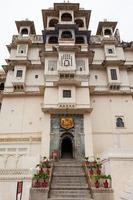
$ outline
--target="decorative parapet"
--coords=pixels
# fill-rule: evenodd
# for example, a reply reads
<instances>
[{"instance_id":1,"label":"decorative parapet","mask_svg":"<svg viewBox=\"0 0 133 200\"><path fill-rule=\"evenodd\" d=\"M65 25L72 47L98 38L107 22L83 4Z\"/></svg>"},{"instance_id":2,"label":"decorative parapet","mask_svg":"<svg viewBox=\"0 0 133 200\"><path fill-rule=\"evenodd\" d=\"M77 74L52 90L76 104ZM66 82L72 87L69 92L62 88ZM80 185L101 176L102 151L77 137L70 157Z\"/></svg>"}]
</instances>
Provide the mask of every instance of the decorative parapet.
<instances>
[{"instance_id":1,"label":"decorative parapet","mask_svg":"<svg viewBox=\"0 0 133 200\"><path fill-rule=\"evenodd\" d=\"M50 113L54 113L58 112L58 113L62 112L66 111L64 112L73 113L79 114L82 113L88 113L92 112L92 108L90 104L80 104L70 103L66 103L50 104L46 104L42 103L41 106L41 107L44 113L45 112Z\"/></svg>"},{"instance_id":2,"label":"decorative parapet","mask_svg":"<svg viewBox=\"0 0 133 200\"><path fill-rule=\"evenodd\" d=\"M30 196L29 200L47 200L48 198L48 193L49 189L47 188L31 188L30 191Z\"/></svg>"},{"instance_id":3,"label":"decorative parapet","mask_svg":"<svg viewBox=\"0 0 133 200\"><path fill-rule=\"evenodd\" d=\"M27 180L31 181L32 177L32 171L28 169L0 169L0 181L6 181L21 180Z\"/></svg>"},{"instance_id":4,"label":"decorative parapet","mask_svg":"<svg viewBox=\"0 0 133 200\"><path fill-rule=\"evenodd\" d=\"M24 36L18 35L14 35L12 39L12 43L21 42L27 41L28 43L28 41L34 43L43 43L43 36L41 35L31 35L26 37Z\"/></svg>"},{"instance_id":5,"label":"decorative parapet","mask_svg":"<svg viewBox=\"0 0 133 200\"><path fill-rule=\"evenodd\" d=\"M5 137L1 137L0 139L0 143L4 144L5 143L15 143L13 142L22 143L32 143L30 142L35 143L40 143L41 141L41 137L22 137L24 138L20 137L11 137L9 138Z\"/></svg>"},{"instance_id":6,"label":"decorative parapet","mask_svg":"<svg viewBox=\"0 0 133 200\"><path fill-rule=\"evenodd\" d=\"M114 197L112 187L112 182L111 177L110 175L106 176L102 166L103 165L103 161L100 160L100 158L95 158L94 156L94 160L90 160L88 159L90 158L86 157L84 162L83 165L84 170L86 175L86 178L90 192L91 196L92 199L99 200L114 200Z\"/></svg>"},{"instance_id":7,"label":"decorative parapet","mask_svg":"<svg viewBox=\"0 0 133 200\"><path fill-rule=\"evenodd\" d=\"M105 189L101 188L95 189L97 188L92 188L93 199L94 198L96 200L113 200L114 199L113 194L113 190L111 189Z\"/></svg>"},{"instance_id":8,"label":"decorative parapet","mask_svg":"<svg viewBox=\"0 0 133 200\"><path fill-rule=\"evenodd\" d=\"M115 36L106 37L104 36L97 35L95 36L91 36L90 40L90 44L95 45L100 45L98 44L102 45L106 43L109 43L107 44L112 43L118 43L118 41Z\"/></svg>"},{"instance_id":9,"label":"decorative parapet","mask_svg":"<svg viewBox=\"0 0 133 200\"><path fill-rule=\"evenodd\" d=\"M30 190L30 196L29 200L46 200L48 199L48 195L49 189L51 185L51 181L53 172L53 162L49 161L45 156L36 167L37 171L34 175L32 179L32 186Z\"/></svg>"}]
</instances>

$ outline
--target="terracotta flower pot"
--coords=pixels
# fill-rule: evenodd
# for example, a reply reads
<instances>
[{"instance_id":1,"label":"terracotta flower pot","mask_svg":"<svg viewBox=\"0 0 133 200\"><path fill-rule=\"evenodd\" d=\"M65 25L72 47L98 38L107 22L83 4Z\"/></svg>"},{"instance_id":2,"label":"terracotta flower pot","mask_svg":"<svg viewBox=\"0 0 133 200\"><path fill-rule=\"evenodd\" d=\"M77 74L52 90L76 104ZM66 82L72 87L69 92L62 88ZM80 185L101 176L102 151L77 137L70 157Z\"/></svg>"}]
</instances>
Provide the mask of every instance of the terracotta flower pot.
<instances>
[{"instance_id":1,"label":"terracotta flower pot","mask_svg":"<svg viewBox=\"0 0 133 200\"><path fill-rule=\"evenodd\" d=\"M94 173L94 172L91 168L89 171L90 175L93 175Z\"/></svg>"},{"instance_id":2,"label":"terracotta flower pot","mask_svg":"<svg viewBox=\"0 0 133 200\"><path fill-rule=\"evenodd\" d=\"M48 187L48 182L46 181L45 180L44 185L45 188Z\"/></svg>"},{"instance_id":3,"label":"terracotta flower pot","mask_svg":"<svg viewBox=\"0 0 133 200\"><path fill-rule=\"evenodd\" d=\"M96 172L97 172L98 175L101 175L101 170L98 168Z\"/></svg>"},{"instance_id":4,"label":"terracotta flower pot","mask_svg":"<svg viewBox=\"0 0 133 200\"><path fill-rule=\"evenodd\" d=\"M87 165L88 167L89 162L87 161L85 161L85 165Z\"/></svg>"},{"instance_id":5,"label":"terracotta flower pot","mask_svg":"<svg viewBox=\"0 0 133 200\"><path fill-rule=\"evenodd\" d=\"M95 187L98 188L100 187L100 185L99 181L96 181L95 183Z\"/></svg>"},{"instance_id":6,"label":"terracotta flower pot","mask_svg":"<svg viewBox=\"0 0 133 200\"><path fill-rule=\"evenodd\" d=\"M43 187L45 187L45 182L42 182L41 185Z\"/></svg>"},{"instance_id":7,"label":"terracotta flower pot","mask_svg":"<svg viewBox=\"0 0 133 200\"><path fill-rule=\"evenodd\" d=\"M109 184L107 180L105 180L104 184L103 182L104 188L108 188L109 186Z\"/></svg>"},{"instance_id":8,"label":"terracotta flower pot","mask_svg":"<svg viewBox=\"0 0 133 200\"><path fill-rule=\"evenodd\" d=\"M41 187L41 183L39 181L35 181L37 182L34 182L33 187L37 188Z\"/></svg>"}]
</instances>

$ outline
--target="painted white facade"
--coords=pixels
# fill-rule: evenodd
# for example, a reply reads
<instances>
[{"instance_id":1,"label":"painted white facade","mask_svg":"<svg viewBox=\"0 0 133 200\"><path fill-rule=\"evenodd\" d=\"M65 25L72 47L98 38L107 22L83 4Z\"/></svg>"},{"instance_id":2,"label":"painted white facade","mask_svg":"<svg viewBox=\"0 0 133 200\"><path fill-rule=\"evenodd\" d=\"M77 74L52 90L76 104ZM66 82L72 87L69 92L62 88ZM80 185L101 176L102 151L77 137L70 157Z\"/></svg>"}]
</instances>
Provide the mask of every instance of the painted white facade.
<instances>
[{"instance_id":1,"label":"painted white facade","mask_svg":"<svg viewBox=\"0 0 133 200\"><path fill-rule=\"evenodd\" d=\"M129 43L121 42L118 31L116 28L117 23L109 21L99 22L98 29L95 36L91 36L88 30L91 11L79 10L79 4L67 3L55 3L53 9L41 11L43 15L44 29L42 35L36 35L34 24L32 21L17 21L18 35L13 36L12 42L8 47L10 55L7 61L7 65L3 67L6 73L6 77L4 90L1 94L2 104L0 114L0 200L15 200L17 180L24 180L24 186L22 200L28 200L32 174L37 163L42 156L51 157L51 138L54 133L51 130L51 115L69 115L69 117L79 115L83 115L83 132L79 133L84 137L84 144L78 143L75 149L82 144L85 150L84 156L102 155L107 161L105 167L106 171L112 175L114 194L115 192L115 200L117 200L122 196L125 184L128 184L128 177L133 175L132 169L133 135L133 70L133 42ZM64 91L68 91L72 94L67 98L63 96ZM116 123L119 117L123 121L119 124ZM65 21L63 14L67 16ZM9 187L9 193L5 192ZM54 19L56 21L50 22ZM124 174L128 171L128 174Z\"/></svg>"}]
</instances>

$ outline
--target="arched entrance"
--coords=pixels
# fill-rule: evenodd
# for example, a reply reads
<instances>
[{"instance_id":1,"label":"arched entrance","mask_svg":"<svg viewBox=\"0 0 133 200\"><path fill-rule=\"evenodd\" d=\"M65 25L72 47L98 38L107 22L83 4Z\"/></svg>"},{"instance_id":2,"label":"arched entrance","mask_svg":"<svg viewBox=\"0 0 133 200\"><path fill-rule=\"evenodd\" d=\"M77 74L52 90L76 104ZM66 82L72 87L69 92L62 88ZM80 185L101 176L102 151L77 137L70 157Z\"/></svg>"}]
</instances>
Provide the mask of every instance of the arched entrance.
<instances>
[{"instance_id":1,"label":"arched entrance","mask_svg":"<svg viewBox=\"0 0 133 200\"><path fill-rule=\"evenodd\" d=\"M60 142L61 152L61 158L73 158L74 156L74 154L73 149L74 151L73 146L73 136L71 134L67 133L68 134L63 134L61 138L61 144Z\"/></svg>"}]
</instances>

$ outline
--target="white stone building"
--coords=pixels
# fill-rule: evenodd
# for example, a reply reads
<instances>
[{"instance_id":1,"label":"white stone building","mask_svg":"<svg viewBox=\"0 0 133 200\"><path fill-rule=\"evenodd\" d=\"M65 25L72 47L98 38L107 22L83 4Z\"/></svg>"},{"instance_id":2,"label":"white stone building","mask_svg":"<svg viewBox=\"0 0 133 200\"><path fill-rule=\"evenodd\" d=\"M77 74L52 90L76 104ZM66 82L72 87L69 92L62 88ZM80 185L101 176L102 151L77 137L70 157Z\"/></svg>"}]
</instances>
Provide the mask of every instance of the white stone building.
<instances>
[{"instance_id":1,"label":"white stone building","mask_svg":"<svg viewBox=\"0 0 133 200\"><path fill-rule=\"evenodd\" d=\"M31 182L31 177L34 167L39 160L41 156L51 157L53 151L57 151L60 158L68 156L81 160L84 156L102 155L106 159L105 166L105 170L112 175L115 200L118 200L122 195L125 186L128 182L128 178L133 174L133 101L133 42L127 43L121 41L118 29L116 29L117 22L107 21L99 22L96 35L93 36L89 30L89 24L91 11L82 9L78 3L55 3L53 9L42 10L44 28L41 35L36 35L35 27L33 21L26 20L22 21L16 21L16 25L18 30L18 35L14 35L11 42L7 47L11 56L7 60L7 65L3 66L6 76L4 91L2 93L2 104L0 114L0 200L14 200L16 192L16 188L17 180L24 180L24 190L22 200L28 200L29 189ZM7 188L10 188L7 194Z\"/></svg>"}]
</instances>

